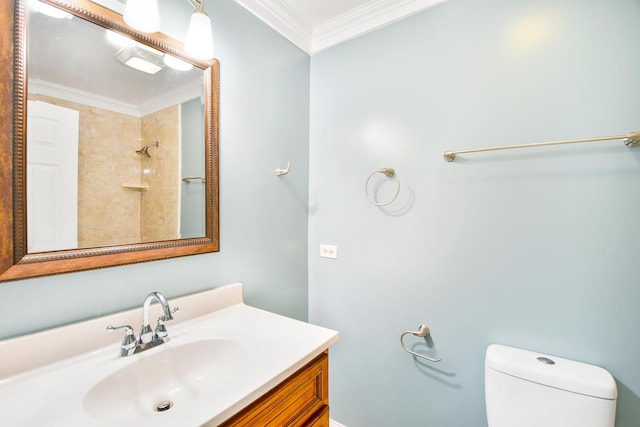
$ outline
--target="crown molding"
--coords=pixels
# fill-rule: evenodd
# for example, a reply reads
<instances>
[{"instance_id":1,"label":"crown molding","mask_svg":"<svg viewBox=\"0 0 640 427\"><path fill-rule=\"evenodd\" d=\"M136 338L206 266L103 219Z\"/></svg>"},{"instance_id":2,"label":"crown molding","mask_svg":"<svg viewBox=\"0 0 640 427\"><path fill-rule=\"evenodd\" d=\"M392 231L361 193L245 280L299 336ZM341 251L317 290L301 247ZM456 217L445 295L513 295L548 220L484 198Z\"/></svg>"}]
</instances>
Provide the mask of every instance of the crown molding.
<instances>
[{"instance_id":1,"label":"crown molding","mask_svg":"<svg viewBox=\"0 0 640 427\"><path fill-rule=\"evenodd\" d=\"M307 53L311 53L311 46L313 31L312 26L308 23L297 13L279 0L234 0L239 4L263 21Z\"/></svg>"},{"instance_id":2,"label":"crown molding","mask_svg":"<svg viewBox=\"0 0 640 427\"><path fill-rule=\"evenodd\" d=\"M141 105L135 105L66 86L38 79L29 80L29 93L36 94L40 94L88 106L107 110L136 117L143 117L169 107L189 101L195 98L202 98L202 83L199 81L188 87L177 89L171 92L161 93L154 98Z\"/></svg>"},{"instance_id":3,"label":"crown molding","mask_svg":"<svg viewBox=\"0 0 640 427\"><path fill-rule=\"evenodd\" d=\"M330 20L313 27L291 8L279 0L234 0L303 50L311 55L341 43L395 22L414 14L448 1L449 0L372 0L361 6L348 11Z\"/></svg>"},{"instance_id":4,"label":"crown molding","mask_svg":"<svg viewBox=\"0 0 640 427\"><path fill-rule=\"evenodd\" d=\"M101 96L77 89L43 80L34 79L29 81L29 85L28 90L30 94L40 94L80 104L103 109L132 116L141 117L140 110L135 105L119 101Z\"/></svg>"},{"instance_id":5,"label":"crown molding","mask_svg":"<svg viewBox=\"0 0 640 427\"><path fill-rule=\"evenodd\" d=\"M340 15L315 27L313 33L311 55L348 40L355 38L401 20L407 17L445 2L448 0L372 0L365 4Z\"/></svg>"}]
</instances>

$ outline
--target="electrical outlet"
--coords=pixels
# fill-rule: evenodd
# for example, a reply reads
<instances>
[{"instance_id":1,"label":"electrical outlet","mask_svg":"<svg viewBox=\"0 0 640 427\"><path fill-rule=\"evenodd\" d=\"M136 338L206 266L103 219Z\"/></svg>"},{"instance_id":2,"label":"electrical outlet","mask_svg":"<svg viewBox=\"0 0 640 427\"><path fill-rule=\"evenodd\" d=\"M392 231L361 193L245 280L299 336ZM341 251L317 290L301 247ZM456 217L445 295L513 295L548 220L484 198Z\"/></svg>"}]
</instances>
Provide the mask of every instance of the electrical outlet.
<instances>
[{"instance_id":1,"label":"electrical outlet","mask_svg":"<svg viewBox=\"0 0 640 427\"><path fill-rule=\"evenodd\" d=\"M329 245L321 244L320 247L320 257L330 258L335 259L337 259L337 246L333 245Z\"/></svg>"}]
</instances>

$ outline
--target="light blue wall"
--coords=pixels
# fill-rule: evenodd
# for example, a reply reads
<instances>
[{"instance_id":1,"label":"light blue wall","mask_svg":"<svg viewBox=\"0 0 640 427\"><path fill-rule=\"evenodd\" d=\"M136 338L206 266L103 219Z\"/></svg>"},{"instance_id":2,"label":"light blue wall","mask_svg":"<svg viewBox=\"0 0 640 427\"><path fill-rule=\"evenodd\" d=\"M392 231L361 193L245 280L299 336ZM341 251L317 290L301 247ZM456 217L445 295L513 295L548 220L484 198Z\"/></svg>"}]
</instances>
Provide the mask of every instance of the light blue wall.
<instances>
[{"instance_id":1,"label":"light blue wall","mask_svg":"<svg viewBox=\"0 0 640 427\"><path fill-rule=\"evenodd\" d=\"M639 4L636 0L593 1L455 0L348 43L309 58L231 0L207 1L207 10L213 19L217 55L221 60L221 253L0 284L0 339L140 305L145 294L155 288L172 297L239 280L245 282L248 303L304 320L309 276L309 320L340 330L341 340L331 350L331 417L349 426L484 426L483 353L489 343L498 342L603 365L616 377L620 393L618 427L634 427L640 419L640 371L638 367L640 320L637 256L640 233L634 223L640 214L640 151L628 149L618 142L463 156L452 165L441 160L444 150L623 133L638 129L640 113ZM399 200L388 208L375 208L364 197L364 181L372 170L387 166L395 167L402 186ZM425 322L433 329L434 353L444 359L439 365L417 363L399 347L399 333ZM171 0L161 2L184 27L163 29L179 38L184 33L190 10ZM320 259L317 255L320 242L339 245L338 260ZM272 172L291 160L292 174L278 179ZM382 186L379 196L386 197L390 188Z\"/></svg>"},{"instance_id":2,"label":"light blue wall","mask_svg":"<svg viewBox=\"0 0 640 427\"><path fill-rule=\"evenodd\" d=\"M221 251L216 253L44 278L0 283L0 339L80 320L140 305L148 291L158 290L171 297L237 281L245 282L245 299L251 304L300 319L307 318L307 252L308 146L309 56L260 21L232 0L218 0L206 2L207 11L213 20L216 55L221 61L220 170L220 213ZM160 30L184 38L192 9L186 1L167 0L161 3L164 23L182 23L182 27L164 27ZM276 178L274 170L285 165L288 159L293 163L292 172L285 178Z\"/></svg>"},{"instance_id":3,"label":"light blue wall","mask_svg":"<svg viewBox=\"0 0 640 427\"><path fill-rule=\"evenodd\" d=\"M204 119L204 106L200 99L196 99L182 103L180 107L180 132L181 138L180 153L181 177L205 177L205 163L202 154L205 149L205 129L200 125ZM181 182L180 187L180 238L188 238L206 235L206 226L205 203L206 195L204 182L200 180L196 180L188 182Z\"/></svg>"},{"instance_id":4,"label":"light blue wall","mask_svg":"<svg viewBox=\"0 0 640 427\"><path fill-rule=\"evenodd\" d=\"M484 351L489 343L501 343L592 363L608 369L617 379L620 395L617 427L640 426L640 287L638 261L640 238L640 149L630 150L619 141L461 156L454 164L442 161L445 150L619 134L640 130L640 3L636 0L451 0L443 5L311 57L310 195L309 234L310 321L339 330L342 338L331 350L331 417L349 427L424 426L486 426L483 387ZM399 199L387 208L376 208L365 199L364 184L369 173L380 167L394 167L402 185ZM431 327L434 346L431 353L443 358L440 364L418 363L400 348L399 334L424 322ZM318 258L320 243L338 244L338 260ZM389 197L392 183L380 187L379 197Z\"/></svg>"}]
</instances>

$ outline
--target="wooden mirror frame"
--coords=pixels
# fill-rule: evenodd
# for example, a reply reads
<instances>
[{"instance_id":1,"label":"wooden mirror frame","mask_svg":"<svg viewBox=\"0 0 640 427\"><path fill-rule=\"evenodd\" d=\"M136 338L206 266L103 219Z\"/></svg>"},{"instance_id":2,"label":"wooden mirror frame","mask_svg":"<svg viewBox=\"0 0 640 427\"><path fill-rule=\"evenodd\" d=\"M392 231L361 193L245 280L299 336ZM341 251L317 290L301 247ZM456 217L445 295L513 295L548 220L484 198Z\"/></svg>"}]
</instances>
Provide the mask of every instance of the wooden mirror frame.
<instances>
[{"instance_id":1,"label":"wooden mirror frame","mask_svg":"<svg viewBox=\"0 0 640 427\"><path fill-rule=\"evenodd\" d=\"M40 0L102 27L107 28L164 52L178 57L202 69L205 73L206 96L205 109L205 179L206 233L204 237L46 252L30 254L26 252L26 166L27 34L28 0L1 1L0 10L0 27L13 37L0 37L0 281L14 280L128 264L219 251L218 141L219 91L219 64L217 60L203 61L191 57L184 52L182 43L160 33L146 34L135 31L125 24L120 14L87 0Z\"/></svg>"}]
</instances>

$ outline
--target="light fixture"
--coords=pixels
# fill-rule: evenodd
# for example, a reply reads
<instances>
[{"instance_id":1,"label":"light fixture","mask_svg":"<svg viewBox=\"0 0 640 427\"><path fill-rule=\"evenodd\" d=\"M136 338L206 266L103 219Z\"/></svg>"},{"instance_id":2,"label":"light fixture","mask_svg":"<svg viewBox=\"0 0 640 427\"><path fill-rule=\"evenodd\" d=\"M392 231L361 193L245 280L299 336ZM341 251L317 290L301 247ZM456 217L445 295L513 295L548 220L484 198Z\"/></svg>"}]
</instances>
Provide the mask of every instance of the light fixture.
<instances>
[{"instance_id":1,"label":"light fixture","mask_svg":"<svg viewBox=\"0 0 640 427\"><path fill-rule=\"evenodd\" d=\"M158 32L160 25L160 18L157 0L127 0L126 3L123 18L126 23L133 28L145 33L149 33Z\"/></svg>"},{"instance_id":2,"label":"light fixture","mask_svg":"<svg viewBox=\"0 0 640 427\"><path fill-rule=\"evenodd\" d=\"M195 11L191 17L186 39L184 47L186 52L195 58L204 60L213 58L214 54L213 47L211 19L207 15L204 10L204 0L186 0L194 7Z\"/></svg>"},{"instance_id":3,"label":"light fixture","mask_svg":"<svg viewBox=\"0 0 640 427\"><path fill-rule=\"evenodd\" d=\"M195 10L191 17L184 46L186 52L190 55L197 59L206 60L212 59L214 55L213 45L211 20L204 10L204 0L187 0ZM124 21L131 27L142 32L149 33L159 31L160 22L158 4L157 0L126 0L124 15Z\"/></svg>"},{"instance_id":4,"label":"light fixture","mask_svg":"<svg viewBox=\"0 0 640 427\"><path fill-rule=\"evenodd\" d=\"M151 66L143 65L144 69L140 71L150 70L159 71L158 64L161 60L166 66L179 71L188 71L193 68L192 64L168 54L164 54L158 50L140 43L114 31L106 29L106 39L114 46L120 49L116 54L117 58L126 65L133 66L126 63L127 59L135 64L139 61L148 61L149 56L144 54L144 57L136 59L130 59L139 53L139 49L135 51L122 49L136 46L151 53ZM135 68L140 70L140 67L132 66Z\"/></svg>"},{"instance_id":5,"label":"light fixture","mask_svg":"<svg viewBox=\"0 0 640 427\"><path fill-rule=\"evenodd\" d=\"M137 70L150 74L155 74L165 66L161 55L154 53L147 49L144 49L140 46L128 46L130 47L125 47L116 52L116 57L119 61L128 66Z\"/></svg>"}]
</instances>

